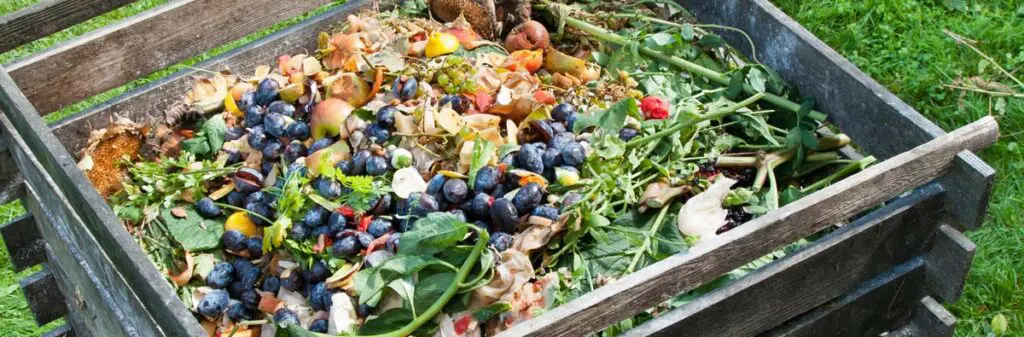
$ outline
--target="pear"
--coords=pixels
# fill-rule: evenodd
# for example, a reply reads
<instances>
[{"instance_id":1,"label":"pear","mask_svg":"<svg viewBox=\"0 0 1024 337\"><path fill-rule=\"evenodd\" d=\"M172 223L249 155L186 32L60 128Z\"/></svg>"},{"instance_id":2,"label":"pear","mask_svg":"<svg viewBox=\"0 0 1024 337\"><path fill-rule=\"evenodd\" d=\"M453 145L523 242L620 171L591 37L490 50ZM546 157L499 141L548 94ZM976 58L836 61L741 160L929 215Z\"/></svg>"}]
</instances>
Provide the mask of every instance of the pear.
<instances>
[{"instance_id":1,"label":"pear","mask_svg":"<svg viewBox=\"0 0 1024 337\"><path fill-rule=\"evenodd\" d=\"M355 108L346 101L336 98L329 98L318 103L312 112L310 125L313 139L319 139L326 136L333 137L338 135L346 120Z\"/></svg>"}]
</instances>

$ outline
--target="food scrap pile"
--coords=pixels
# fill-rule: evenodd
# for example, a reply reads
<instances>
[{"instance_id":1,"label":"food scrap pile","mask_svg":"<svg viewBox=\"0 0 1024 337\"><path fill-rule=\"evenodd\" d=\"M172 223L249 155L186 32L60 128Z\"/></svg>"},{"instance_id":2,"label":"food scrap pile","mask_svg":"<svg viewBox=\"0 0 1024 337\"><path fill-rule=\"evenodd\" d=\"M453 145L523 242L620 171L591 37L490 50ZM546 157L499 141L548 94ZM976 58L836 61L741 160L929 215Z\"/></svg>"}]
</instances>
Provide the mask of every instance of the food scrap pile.
<instances>
[{"instance_id":1,"label":"food scrap pile","mask_svg":"<svg viewBox=\"0 0 1024 337\"><path fill-rule=\"evenodd\" d=\"M493 20L457 15L423 2L407 1L395 10L350 16L339 31L321 33L315 54L284 55L250 75L222 72L199 78L183 100L154 126L119 123L118 130L137 134L135 146L120 163L126 179L108 197L115 211L212 336L311 336L315 335L448 336L493 335L657 261L676 254L863 168L874 159L847 160L834 151L850 142L843 134L820 133L825 116L798 102L785 83L767 67L747 61L672 2L642 1L636 6L516 2L511 10L486 12ZM665 310L683 304L692 292L601 332L612 336ZM781 251L754 263L750 269L785 254Z\"/></svg>"}]
</instances>

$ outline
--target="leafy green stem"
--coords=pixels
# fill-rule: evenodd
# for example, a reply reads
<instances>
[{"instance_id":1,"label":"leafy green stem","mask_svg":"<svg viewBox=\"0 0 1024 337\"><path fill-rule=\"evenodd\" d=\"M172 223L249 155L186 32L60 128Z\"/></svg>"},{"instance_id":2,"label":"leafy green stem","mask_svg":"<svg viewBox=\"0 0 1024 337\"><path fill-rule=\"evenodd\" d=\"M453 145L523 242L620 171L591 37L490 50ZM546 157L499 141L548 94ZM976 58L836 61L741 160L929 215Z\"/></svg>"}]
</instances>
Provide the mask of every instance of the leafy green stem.
<instances>
[{"instance_id":1,"label":"leafy green stem","mask_svg":"<svg viewBox=\"0 0 1024 337\"><path fill-rule=\"evenodd\" d=\"M671 202L663 207L651 225L651 228L645 236L643 244L632 257L631 262L624 274L625 275L633 273L643 255L647 252L653 238L660 229L665 216L672 204Z\"/></svg>"},{"instance_id":2,"label":"leafy green stem","mask_svg":"<svg viewBox=\"0 0 1024 337\"><path fill-rule=\"evenodd\" d=\"M725 86L730 85L730 77L679 57L670 55L645 47L638 47L640 52L650 57L681 68L699 76L706 78ZM569 25L587 33L603 41L620 45L626 45L630 43L628 39L585 21L565 15L562 19ZM796 112L800 110L800 104L771 93L763 93L766 101L790 111ZM827 115L818 111L813 110L807 115L817 121L823 121L827 120ZM751 95L759 92L748 84L744 84L743 90ZM554 7L567 5L544 1L548 8L555 12Z\"/></svg>"},{"instance_id":3,"label":"leafy green stem","mask_svg":"<svg viewBox=\"0 0 1024 337\"><path fill-rule=\"evenodd\" d=\"M740 109L757 101L766 96L766 93L758 93L742 101L720 109L715 110L700 116L695 119L687 120L650 135L634 139L626 143L626 149L633 148L678 132L701 122L720 118L731 114Z\"/></svg>"}]
</instances>

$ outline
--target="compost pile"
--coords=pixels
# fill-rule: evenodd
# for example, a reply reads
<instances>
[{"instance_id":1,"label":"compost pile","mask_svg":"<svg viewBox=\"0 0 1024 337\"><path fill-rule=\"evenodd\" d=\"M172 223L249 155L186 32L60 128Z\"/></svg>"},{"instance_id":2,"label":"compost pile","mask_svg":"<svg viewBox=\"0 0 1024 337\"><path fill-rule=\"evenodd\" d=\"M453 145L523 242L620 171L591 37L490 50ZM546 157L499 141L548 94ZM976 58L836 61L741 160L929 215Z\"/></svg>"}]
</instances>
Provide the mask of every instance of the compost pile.
<instances>
[{"instance_id":1,"label":"compost pile","mask_svg":"<svg viewBox=\"0 0 1024 337\"><path fill-rule=\"evenodd\" d=\"M195 80L192 90L158 123L144 127L122 120L116 129L139 135L144 144L125 153L120 162L125 178L109 199L119 217L212 336L305 336L309 335L456 336L493 335L657 261L686 250L862 168L872 160L845 160L834 151L850 141L843 135L820 136L824 116L801 103L774 71L746 60L675 4L643 1L625 12L592 4L510 2L495 12L467 1L406 2L398 10L350 16L338 31L321 33L314 54L284 55L250 75L212 72ZM712 285L670 301L602 332L609 337L681 303ZM785 253L781 250L725 277L736 277ZM121 139L108 130L90 147L104 149L103 139Z\"/></svg>"}]
</instances>

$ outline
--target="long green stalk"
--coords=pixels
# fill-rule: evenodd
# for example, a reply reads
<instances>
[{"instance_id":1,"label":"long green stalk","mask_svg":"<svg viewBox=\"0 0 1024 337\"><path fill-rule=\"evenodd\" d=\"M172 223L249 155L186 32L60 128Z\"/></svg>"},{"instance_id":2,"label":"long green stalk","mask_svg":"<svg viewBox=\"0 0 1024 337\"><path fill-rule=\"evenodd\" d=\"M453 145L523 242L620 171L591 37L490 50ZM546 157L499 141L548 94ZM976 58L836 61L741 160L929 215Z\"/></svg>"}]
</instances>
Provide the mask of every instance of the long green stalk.
<instances>
[{"instance_id":1,"label":"long green stalk","mask_svg":"<svg viewBox=\"0 0 1024 337\"><path fill-rule=\"evenodd\" d=\"M642 53L653 58L681 68L699 76L709 79L725 86L729 86L730 78L720 73L684 59L666 54L652 49L640 46L638 50ZM625 46L631 42L625 38L588 22L567 16L562 17L568 25L581 30L599 39L612 43ZM800 105L783 97L769 93L764 93L764 100L787 110L795 112L800 109ZM808 116L818 121L823 121L827 120L827 115L818 111L812 110ZM749 94L755 94L760 93L749 85L744 84L743 90ZM549 6L554 5L547 2Z\"/></svg>"}]
</instances>

